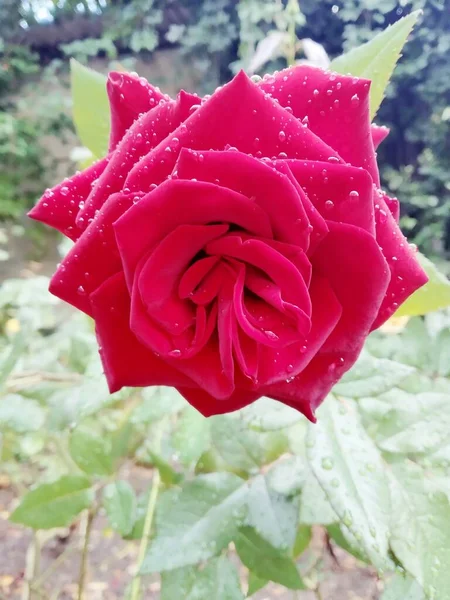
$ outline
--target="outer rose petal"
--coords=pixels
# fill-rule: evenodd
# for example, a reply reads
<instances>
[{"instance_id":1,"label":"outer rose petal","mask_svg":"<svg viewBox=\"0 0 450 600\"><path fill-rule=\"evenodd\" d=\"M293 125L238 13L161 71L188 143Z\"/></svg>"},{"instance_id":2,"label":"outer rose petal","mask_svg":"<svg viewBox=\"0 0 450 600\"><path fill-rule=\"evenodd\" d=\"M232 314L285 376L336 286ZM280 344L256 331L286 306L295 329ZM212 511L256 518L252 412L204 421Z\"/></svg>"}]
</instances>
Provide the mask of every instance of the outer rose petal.
<instances>
[{"instance_id":1,"label":"outer rose petal","mask_svg":"<svg viewBox=\"0 0 450 600\"><path fill-rule=\"evenodd\" d=\"M344 160L355 166L361 166L369 172L375 183L380 184L370 125L369 98L370 81L329 72L319 68L305 65L301 65L281 71L274 76L269 76L261 81L259 85L267 93L278 100L282 106L289 106L296 117L300 119L308 118L308 126L318 137L335 149Z\"/></svg>"},{"instance_id":2,"label":"outer rose petal","mask_svg":"<svg viewBox=\"0 0 450 600\"><path fill-rule=\"evenodd\" d=\"M52 190L46 191L39 201L31 210L28 214L29 217L42 222L56 229L74 241L80 236L82 232L76 225L76 219L78 212L80 202L84 202L92 191L92 186L106 168L109 158L103 158L83 171L77 173L69 179L64 181L53 188Z\"/></svg>"},{"instance_id":3,"label":"outer rose petal","mask_svg":"<svg viewBox=\"0 0 450 600\"><path fill-rule=\"evenodd\" d=\"M376 207L379 197L381 196L395 220L398 224L400 217L400 204L398 199L389 197L387 194L380 190L375 190L374 203Z\"/></svg>"},{"instance_id":4,"label":"outer rose petal","mask_svg":"<svg viewBox=\"0 0 450 600\"><path fill-rule=\"evenodd\" d=\"M100 354L111 394L125 386L146 386L155 385L186 386L195 385L189 379L166 362L160 359L152 352L142 345L132 333L129 326L130 300L122 273L118 273L106 281L102 285L91 297L92 309L96 324L96 331L100 349Z\"/></svg>"},{"instance_id":5,"label":"outer rose petal","mask_svg":"<svg viewBox=\"0 0 450 600\"><path fill-rule=\"evenodd\" d=\"M253 402L260 397L259 393L238 389L235 390L232 395L224 400L220 400L210 395L207 391L197 388L190 388L179 386L177 388L187 401L206 417L236 411Z\"/></svg>"},{"instance_id":6,"label":"outer rose petal","mask_svg":"<svg viewBox=\"0 0 450 600\"><path fill-rule=\"evenodd\" d=\"M149 191L151 184L159 184L171 173L182 147L186 147L196 150L222 150L229 146L235 147L242 152L250 154L259 152L258 156L276 157L281 151L291 158L326 160L330 157L336 158L336 153L324 142L300 123L296 118L268 96L241 71L232 81L216 92L207 100L174 132L133 168L124 184L131 190Z\"/></svg>"},{"instance_id":7,"label":"outer rose petal","mask_svg":"<svg viewBox=\"0 0 450 600\"><path fill-rule=\"evenodd\" d=\"M171 100L160 104L155 108L142 116L132 125L113 154L107 168L90 195L78 217L77 221L80 227L84 228L90 218L94 217L95 211L101 208L111 194L122 190L126 179L132 167L158 144L186 118L192 105L198 101L197 97L181 91L175 102Z\"/></svg>"},{"instance_id":8,"label":"outer rose petal","mask_svg":"<svg viewBox=\"0 0 450 600\"><path fill-rule=\"evenodd\" d=\"M111 117L111 129L109 151L114 150L119 142L140 114L145 113L154 108L160 100L168 100L168 97L162 94L159 89L154 87L144 78L140 78L129 73L115 72L110 72L108 76L107 87L107 91L109 98Z\"/></svg>"},{"instance_id":9,"label":"outer rose petal","mask_svg":"<svg viewBox=\"0 0 450 600\"><path fill-rule=\"evenodd\" d=\"M388 135L390 131L388 127L384 126L380 126L373 124L371 126L371 132L375 151L381 143L385 140Z\"/></svg>"},{"instance_id":10,"label":"outer rose petal","mask_svg":"<svg viewBox=\"0 0 450 600\"><path fill-rule=\"evenodd\" d=\"M413 292L425 284L428 278L415 257L415 250L409 245L384 201L383 194L378 194L375 214L376 218L376 238L387 261L391 274L390 282L384 299L372 328L375 329L382 325Z\"/></svg>"},{"instance_id":11,"label":"outer rose petal","mask_svg":"<svg viewBox=\"0 0 450 600\"><path fill-rule=\"evenodd\" d=\"M121 260L117 248L112 223L126 210L132 205L135 196L118 193L112 195L94 220L62 261L50 282L50 292L91 316L90 295L108 278L122 269Z\"/></svg>"},{"instance_id":12,"label":"outer rose petal","mask_svg":"<svg viewBox=\"0 0 450 600\"><path fill-rule=\"evenodd\" d=\"M304 407L308 405L313 413L337 380L355 363L383 300L390 277L387 265L374 238L362 230L352 226L329 222L330 232L319 247L313 258L314 271L328 280L343 310L341 318L317 354L305 369L289 383L274 384L263 390L265 394L289 404L304 412ZM320 299L313 306L313 310L320 308Z\"/></svg>"}]
</instances>

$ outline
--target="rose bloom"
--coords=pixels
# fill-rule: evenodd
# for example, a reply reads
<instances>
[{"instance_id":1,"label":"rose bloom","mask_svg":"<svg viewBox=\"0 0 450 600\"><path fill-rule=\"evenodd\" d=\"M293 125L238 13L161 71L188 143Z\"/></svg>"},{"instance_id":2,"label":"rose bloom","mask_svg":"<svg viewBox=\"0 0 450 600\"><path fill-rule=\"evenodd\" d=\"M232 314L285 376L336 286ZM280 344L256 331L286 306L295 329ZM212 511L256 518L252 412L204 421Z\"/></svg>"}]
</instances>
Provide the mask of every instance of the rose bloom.
<instances>
[{"instance_id":1,"label":"rose bloom","mask_svg":"<svg viewBox=\"0 0 450 600\"><path fill-rule=\"evenodd\" d=\"M29 215L59 230L76 242L51 279L50 292L93 317L104 369L111 393L125 386L172 385L205 416L237 410L263 396L282 401L314 420L314 411L332 387L355 362L370 331L382 325L408 296L428 280L398 226L399 203L381 191L375 149L389 131L369 124L369 81L299 65L266 77L255 84L242 71L231 82L202 99L183 91L173 100L143 79L130 74L110 73L107 86L112 116L108 156L46 192Z\"/></svg>"}]
</instances>

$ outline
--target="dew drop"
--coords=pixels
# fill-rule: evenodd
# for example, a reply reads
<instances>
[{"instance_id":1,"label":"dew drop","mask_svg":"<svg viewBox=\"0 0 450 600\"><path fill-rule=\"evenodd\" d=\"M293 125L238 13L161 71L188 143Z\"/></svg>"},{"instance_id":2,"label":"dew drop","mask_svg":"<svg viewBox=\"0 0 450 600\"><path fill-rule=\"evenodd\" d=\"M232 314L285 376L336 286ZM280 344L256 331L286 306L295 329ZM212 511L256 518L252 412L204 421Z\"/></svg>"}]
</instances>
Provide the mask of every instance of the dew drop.
<instances>
[{"instance_id":1,"label":"dew drop","mask_svg":"<svg viewBox=\"0 0 450 600\"><path fill-rule=\"evenodd\" d=\"M181 355L181 350L177 349L175 349L171 351L167 354L171 357L180 357Z\"/></svg>"},{"instance_id":2,"label":"dew drop","mask_svg":"<svg viewBox=\"0 0 450 600\"><path fill-rule=\"evenodd\" d=\"M325 208L328 210L332 210L334 207L334 202L331 200L327 200L325 203Z\"/></svg>"},{"instance_id":3,"label":"dew drop","mask_svg":"<svg viewBox=\"0 0 450 600\"><path fill-rule=\"evenodd\" d=\"M269 330L265 330L264 333L269 340L274 341L278 341L279 339L278 335L274 333L275 332Z\"/></svg>"},{"instance_id":4,"label":"dew drop","mask_svg":"<svg viewBox=\"0 0 450 600\"><path fill-rule=\"evenodd\" d=\"M279 140L283 142L286 138L286 133L282 130L281 130L278 135Z\"/></svg>"},{"instance_id":5,"label":"dew drop","mask_svg":"<svg viewBox=\"0 0 450 600\"><path fill-rule=\"evenodd\" d=\"M351 98L351 104L354 106L358 106L360 101L359 96L356 94L354 94Z\"/></svg>"},{"instance_id":6,"label":"dew drop","mask_svg":"<svg viewBox=\"0 0 450 600\"><path fill-rule=\"evenodd\" d=\"M60 189L60 191L63 196L67 196L68 195L70 190L69 189L67 186L62 186Z\"/></svg>"},{"instance_id":7,"label":"dew drop","mask_svg":"<svg viewBox=\"0 0 450 600\"><path fill-rule=\"evenodd\" d=\"M81 284L77 289L78 294L81 295L85 295L86 293L85 289L84 288Z\"/></svg>"},{"instance_id":8,"label":"dew drop","mask_svg":"<svg viewBox=\"0 0 450 600\"><path fill-rule=\"evenodd\" d=\"M355 190L351 190L349 194L350 198L355 200L358 199L359 199L359 192Z\"/></svg>"},{"instance_id":9,"label":"dew drop","mask_svg":"<svg viewBox=\"0 0 450 600\"><path fill-rule=\"evenodd\" d=\"M321 464L322 468L326 470L332 470L334 466L334 462L332 458L328 457L322 459Z\"/></svg>"}]
</instances>

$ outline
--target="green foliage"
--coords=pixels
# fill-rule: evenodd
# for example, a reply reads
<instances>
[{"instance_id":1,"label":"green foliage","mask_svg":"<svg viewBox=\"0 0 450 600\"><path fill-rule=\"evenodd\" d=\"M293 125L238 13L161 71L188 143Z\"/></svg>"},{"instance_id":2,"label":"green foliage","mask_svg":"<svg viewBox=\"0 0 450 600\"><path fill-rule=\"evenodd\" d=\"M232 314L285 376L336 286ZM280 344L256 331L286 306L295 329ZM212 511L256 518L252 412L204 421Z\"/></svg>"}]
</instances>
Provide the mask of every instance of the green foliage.
<instances>
[{"instance_id":1,"label":"green foliage","mask_svg":"<svg viewBox=\"0 0 450 600\"><path fill-rule=\"evenodd\" d=\"M260 579L269 579L281 584L290 589L306 589L301 579L294 562L288 555L275 548L268 542L253 528L247 526L241 528L235 540L236 551L245 566Z\"/></svg>"},{"instance_id":2,"label":"green foliage","mask_svg":"<svg viewBox=\"0 0 450 600\"><path fill-rule=\"evenodd\" d=\"M30 207L45 185L45 179L43 175L42 151L39 145L40 127L33 123L15 114L0 111L0 218L11 217L18 218L26 207Z\"/></svg>"},{"instance_id":3,"label":"green foliage","mask_svg":"<svg viewBox=\"0 0 450 600\"><path fill-rule=\"evenodd\" d=\"M370 104L371 118L375 116L384 96L385 89L391 77L404 45L408 36L411 32L421 12L417 10L377 35L370 41L344 54L333 61L330 66L332 70L342 73L365 78L372 81L370 92Z\"/></svg>"},{"instance_id":4,"label":"green foliage","mask_svg":"<svg viewBox=\"0 0 450 600\"><path fill-rule=\"evenodd\" d=\"M136 498L134 490L128 482L124 481L117 481L109 484L104 488L103 495L103 503L110 523L112 528L124 537L130 535L136 521Z\"/></svg>"},{"instance_id":5,"label":"green foliage","mask_svg":"<svg viewBox=\"0 0 450 600\"><path fill-rule=\"evenodd\" d=\"M417 255L418 259L430 279L427 284L415 292L396 312L396 316L401 316L405 315L412 316L422 315L427 313L447 307L450 302L450 282L446 276L439 272L435 265L419 252Z\"/></svg>"},{"instance_id":6,"label":"green foliage","mask_svg":"<svg viewBox=\"0 0 450 600\"><path fill-rule=\"evenodd\" d=\"M71 63L71 77L73 104L73 117L77 132L82 144L90 150L95 158L100 158L107 154L110 127L109 112L109 104L106 91L106 78L98 73L82 65L73 59Z\"/></svg>"},{"instance_id":7,"label":"green foliage","mask_svg":"<svg viewBox=\"0 0 450 600\"><path fill-rule=\"evenodd\" d=\"M82 476L67 475L52 483L40 485L26 494L19 505L10 517L11 521L25 525L34 529L47 529L69 525L81 511L91 506L94 496L88 479Z\"/></svg>"}]
</instances>

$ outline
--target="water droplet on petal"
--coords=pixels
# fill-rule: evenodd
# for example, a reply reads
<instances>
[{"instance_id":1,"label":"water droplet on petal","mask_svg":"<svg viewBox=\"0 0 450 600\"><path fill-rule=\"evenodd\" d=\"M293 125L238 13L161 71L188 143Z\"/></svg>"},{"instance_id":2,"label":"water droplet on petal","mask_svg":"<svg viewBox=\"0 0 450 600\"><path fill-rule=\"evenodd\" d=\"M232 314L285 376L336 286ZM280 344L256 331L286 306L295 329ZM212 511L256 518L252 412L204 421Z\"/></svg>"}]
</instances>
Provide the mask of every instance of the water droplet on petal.
<instances>
[{"instance_id":1,"label":"water droplet on petal","mask_svg":"<svg viewBox=\"0 0 450 600\"><path fill-rule=\"evenodd\" d=\"M278 137L280 141L284 141L286 138L286 133L282 130L281 130L278 135Z\"/></svg>"}]
</instances>

